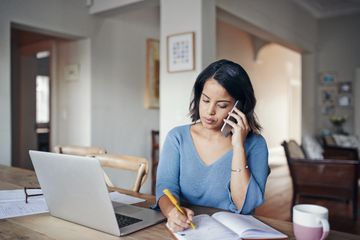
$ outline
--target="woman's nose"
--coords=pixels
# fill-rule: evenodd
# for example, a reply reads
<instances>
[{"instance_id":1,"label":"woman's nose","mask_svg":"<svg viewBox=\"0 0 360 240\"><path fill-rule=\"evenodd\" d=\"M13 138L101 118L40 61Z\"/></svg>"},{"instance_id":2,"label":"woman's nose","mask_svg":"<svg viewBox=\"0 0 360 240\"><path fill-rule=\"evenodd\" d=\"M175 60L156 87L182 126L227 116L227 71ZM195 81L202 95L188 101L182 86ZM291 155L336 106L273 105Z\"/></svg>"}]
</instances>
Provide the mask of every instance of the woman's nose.
<instances>
[{"instance_id":1,"label":"woman's nose","mask_svg":"<svg viewBox=\"0 0 360 240\"><path fill-rule=\"evenodd\" d=\"M214 115L215 113L215 105L210 104L209 108L208 109L208 114L210 115Z\"/></svg>"}]
</instances>

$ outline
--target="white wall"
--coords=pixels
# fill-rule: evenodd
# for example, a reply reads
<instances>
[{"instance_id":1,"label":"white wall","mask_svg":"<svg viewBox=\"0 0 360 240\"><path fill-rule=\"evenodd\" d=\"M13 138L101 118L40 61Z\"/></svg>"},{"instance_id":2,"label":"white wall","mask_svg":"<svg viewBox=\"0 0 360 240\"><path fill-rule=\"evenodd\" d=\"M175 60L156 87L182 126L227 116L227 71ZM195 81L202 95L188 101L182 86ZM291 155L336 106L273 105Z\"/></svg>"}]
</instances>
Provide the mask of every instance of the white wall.
<instances>
[{"instance_id":1,"label":"white wall","mask_svg":"<svg viewBox=\"0 0 360 240\"><path fill-rule=\"evenodd\" d=\"M233 16L220 16L222 20L225 18L242 28L251 33L260 36L268 41L280 44L297 50L302 52L302 58L301 60L302 70L301 74L302 78L302 101L300 105L302 106L302 125L301 127L302 135L308 134L313 135L316 131L316 110L315 103L316 93L315 82L317 78L316 74L317 60L316 51L318 31L318 24L317 20L304 10L291 1L283 0L272 1L260 0L255 1L251 0L217 0L217 6Z\"/></svg>"},{"instance_id":2,"label":"white wall","mask_svg":"<svg viewBox=\"0 0 360 240\"><path fill-rule=\"evenodd\" d=\"M317 64L318 66L317 73L328 71L335 72L337 76L337 81L342 82L355 82L355 70L360 67L360 44L360 33L359 29L360 23L360 14L324 19L319 21L319 32L318 55ZM345 131L352 133L354 130L354 104L350 107L338 107L333 115L347 116L348 119L345 125ZM328 119L329 117L321 114L321 108L318 106L317 117L317 132L319 132L323 129L332 127ZM316 81L318 88L319 86L319 81ZM358 109L360 105L357 105Z\"/></svg>"},{"instance_id":3,"label":"white wall","mask_svg":"<svg viewBox=\"0 0 360 240\"><path fill-rule=\"evenodd\" d=\"M217 0L216 2L218 7L259 28L273 36L278 42L280 40L297 48L304 49L310 51L315 50L315 45L317 34L317 24L315 19L311 15L291 1L287 0L278 0L274 1L260 0Z\"/></svg>"},{"instance_id":4,"label":"white wall","mask_svg":"<svg viewBox=\"0 0 360 240\"><path fill-rule=\"evenodd\" d=\"M96 15L96 23L92 40L92 110L91 137L93 145L105 147L109 153L115 153L145 157L150 163L151 143L151 129L159 129L159 109L145 109L144 105L146 62L146 38L152 38L159 39L160 35L159 7L145 7L126 12L114 13L105 17ZM115 185L129 187L131 180L123 174L110 174ZM150 193L150 176L141 191Z\"/></svg>"},{"instance_id":5,"label":"white wall","mask_svg":"<svg viewBox=\"0 0 360 240\"><path fill-rule=\"evenodd\" d=\"M88 10L83 0L66 1L50 0L45 0L31 1L14 0L10 1L1 1L0 4L0 68L0 114L1 118L0 123L0 164L10 165L11 161L11 122L10 81L10 23L12 22L42 29L43 31L57 35L78 36L87 36L91 31L91 26L92 22L91 18L88 14Z\"/></svg>"},{"instance_id":6,"label":"white wall","mask_svg":"<svg viewBox=\"0 0 360 240\"><path fill-rule=\"evenodd\" d=\"M360 99L360 67L356 69L354 87L354 98L355 96L354 106L358 106L356 107L355 108L355 116L354 120L355 124L355 134L360 138Z\"/></svg>"},{"instance_id":7,"label":"white wall","mask_svg":"<svg viewBox=\"0 0 360 240\"><path fill-rule=\"evenodd\" d=\"M84 40L72 41L60 41L57 45L57 70L58 76L56 79L56 106L52 106L57 110L57 118L55 129L57 130L55 133L56 138L54 144L67 145L90 146L91 142L91 75L90 42L89 38ZM79 68L79 79L68 79L68 75L64 72L71 66Z\"/></svg>"},{"instance_id":8,"label":"white wall","mask_svg":"<svg viewBox=\"0 0 360 240\"><path fill-rule=\"evenodd\" d=\"M242 65L249 75L252 82L257 100L257 105L255 111L263 128L262 133L267 141L269 148L273 148L280 147L280 143L284 140L289 138L293 139L300 140L300 117L301 108L298 101L301 100L301 96L295 96L296 90L300 90L300 84L301 78L300 74L301 66L301 59L300 54L276 44L270 44L263 47L259 53L256 61L253 59L255 54L251 35L227 23L218 20L217 29L217 51L218 58L225 58L230 59Z\"/></svg>"},{"instance_id":9,"label":"white wall","mask_svg":"<svg viewBox=\"0 0 360 240\"><path fill-rule=\"evenodd\" d=\"M173 0L161 0L161 36L160 57L161 61L160 74L160 139L162 143L169 130L176 126L191 122L188 114L192 88L196 78L200 71L204 68L211 62L215 60L215 4L213 0L185 0L181 1ZM166 62L167 56L166 42L169 35L184 32L195 32L195 69L192 71L171 73L167 72L167 66ZM183 16L186 12L186 17Z\"/></svg>"},{"instance_id":10,"label":"white wall","mask_svg":"<svg viewBox=\"0 0 360 240\"><path fill-rule=\"evenodd\" d=\"M109 10L113 10L117 8L120 8L127 5L131 5L131 4L144 1L145 0L105 0L107 1L99 0L93 0L89 2L91 2L91 5L89 11L92 14L104 12Z\"/></svg>"}]
</instances>

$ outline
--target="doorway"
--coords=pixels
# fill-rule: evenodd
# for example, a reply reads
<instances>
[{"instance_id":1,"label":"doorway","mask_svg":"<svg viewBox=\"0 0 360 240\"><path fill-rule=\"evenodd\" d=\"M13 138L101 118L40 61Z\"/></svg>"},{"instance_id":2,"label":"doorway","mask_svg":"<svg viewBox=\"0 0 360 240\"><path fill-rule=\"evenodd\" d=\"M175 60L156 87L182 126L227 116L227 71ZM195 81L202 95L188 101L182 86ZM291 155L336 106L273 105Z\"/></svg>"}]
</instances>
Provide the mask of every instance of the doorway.
<instances>
[{"instance_id":1,"label":"doorway","mask_svg":"<svg viewBox=\"0 0 360 240\"><path fill-rule=\"evenodd\" d=\"M11 30L11 119L12 125L11 129L12 139L12 166L29 169L34 169L28 154L29 149L33 150L50 151L51 122L50 113L51 100L52 64L51 58L54 51L54 38L50 36L29 31L22 30L12 27Z\"/></svg>"}]
</instances>

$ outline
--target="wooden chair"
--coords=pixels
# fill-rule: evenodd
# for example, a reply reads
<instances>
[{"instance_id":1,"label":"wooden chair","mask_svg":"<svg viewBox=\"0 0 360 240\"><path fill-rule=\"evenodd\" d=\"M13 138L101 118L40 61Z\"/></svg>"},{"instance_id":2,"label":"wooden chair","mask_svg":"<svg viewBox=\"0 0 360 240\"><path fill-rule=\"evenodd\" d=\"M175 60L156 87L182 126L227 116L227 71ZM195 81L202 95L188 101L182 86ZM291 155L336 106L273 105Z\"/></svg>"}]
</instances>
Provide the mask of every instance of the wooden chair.
<instances>
[{"instance_id":1,"label":"wooden chair","mask_svg":"<svg viewBox=\"0 0 360 240\"><path fill-rule=\"evenodd\" d=\"M153 195L155 195L157 168L159 161L159 131L155 130L152 130L151 133L151 143L152 149L151 147L152 166L152 183L151 190Z\"/></svg>"},{"instance_id":2,"label":"wooden chair","mask_svg":"<svg viewBox=\"0 0 360 240\"><path fill-rule=\"evenodd\" d=\"M310 159L306 158L303 150L293 139L288 142L284 141L282 145L284 148L292 180L293 189L292 206L300 201L300 197L312 197L330 200L341 200L347 202L352 201L352 210L353 220L356 221L357 217L358 187L357 181L358 177L359 161L351 160L317 159Z\"/></svg>"},{"instance_id":3,"label":"wooden chair","mask_svg":"<svg viewBox=\"0 0 360 240\"><path fill-rule=\"evenodd\" d=\"M93 156L101 154L106 154L107 151L103 148L97 147L76 146L62 146L58 145L54 147L54 152L64 154L76 155L83 156Z\"/></svg>"},{"instance_id":4,"label":"wooden chair","mask_svg":"<svg viewBox=\"0 0 360 240\"><path fill-rule=\"evenodd\" d=\"M133 192L139 192L141 187L145 183L148 173L148 162L145 158L130 156L123 155L105 154L104 154L94 156L99 160L102 167L112 168L130 171L137 172L137 176L134 184L132 188ZM106 182L109 187L115 187L111 181L106 175Z\"/></svg>"}]
</instances>

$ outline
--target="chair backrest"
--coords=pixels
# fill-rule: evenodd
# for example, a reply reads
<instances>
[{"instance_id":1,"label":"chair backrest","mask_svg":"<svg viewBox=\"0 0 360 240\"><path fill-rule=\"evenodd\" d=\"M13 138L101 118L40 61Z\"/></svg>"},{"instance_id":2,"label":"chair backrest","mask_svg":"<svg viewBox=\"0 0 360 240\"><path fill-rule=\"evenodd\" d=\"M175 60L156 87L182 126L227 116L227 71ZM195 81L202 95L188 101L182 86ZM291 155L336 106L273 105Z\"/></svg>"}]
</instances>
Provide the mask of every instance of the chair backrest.
<instances>
[{"instance_id":1,"label":"chair backrest","mask_svg":"<svg viewBox=\"0 0 360 240\"><path fill-rule=\"evenodd\" d=\"M359 153L356 142L356 138L353 136L338 135L334 134L336 135L328 135L323 137L324 150L323 154L325 158L330 159L334 159L355 160L359 160ZM341 144L337 144L338 141Z\"/></svg>"},{"instance_id":2,"label":"chair backrest","mask_svg":"<svg viewBox=\"0 0 360 240\"><path fill-rule=\"evenodd\" d=\"M299 144L294 140L290 140L287 144L288 153L290 158L299 159L304 159L305 157L304 151L303 150Z\"/></svg>"},{"instance_id":3,"label":"chair backrest","mask_svg":"<svg viewBox=\"0 0 360 240\"><path fill-rule=\"evenodd\" d=\"M145 182L148 174L148 161L144 158L132 156L123 155L107 154L102 154L100 155L96 155L95 157L99 160L102 167L113 168L130 171L136 172L137 174L135 182L132 189L135 192L139 192L141 187ZM109 179L108 179L107 183L109 187L114 187L114 183L113 185Z\"/></svg>"},{"instance_id":4,"label":"chair backrest","mask_svg":"<svg viewBox=\"0 0 360 240\"><path fill-rule=\"evenodd\" d=\"M331 135L326 135L322 137L323 142L324 146L336 146L336 142L333 136Z\"/></svg>"},{"instance_id":5,"label":"chair backrest","mask_svg":"<svg viewBox=\"0 0 360 240\"><path fill-rule=\"evenodd\" d=\"M70 146L72 145L66 146L62 146L58 145L54 147L54 152L64 154L76 155L83 156L93 156L101 154L106 154L107 151L103 148L97 147L77 146Z\"/></svg>"},{"instance_id":6,"label":"chair backrest","mask_svg":"<svg viewBox=\"0 0 360 240\"><path fill-rule=\"evenodd\" d=\"M357 166L358 168L357 161L337 160L332 160L322 159L318 160L310 159L306 159L302 151L302 149L293 139L288 142L285 141L281 144L284 148L295 191L300 191L305 187L314 186L326 188L327 187L334 187L339 189L339 194L347 195L343 197L349 198L352 194L354 183L356 184L358 176ZM345 192L340 190L345 188Z\"/></svg>"}]
</instances>

